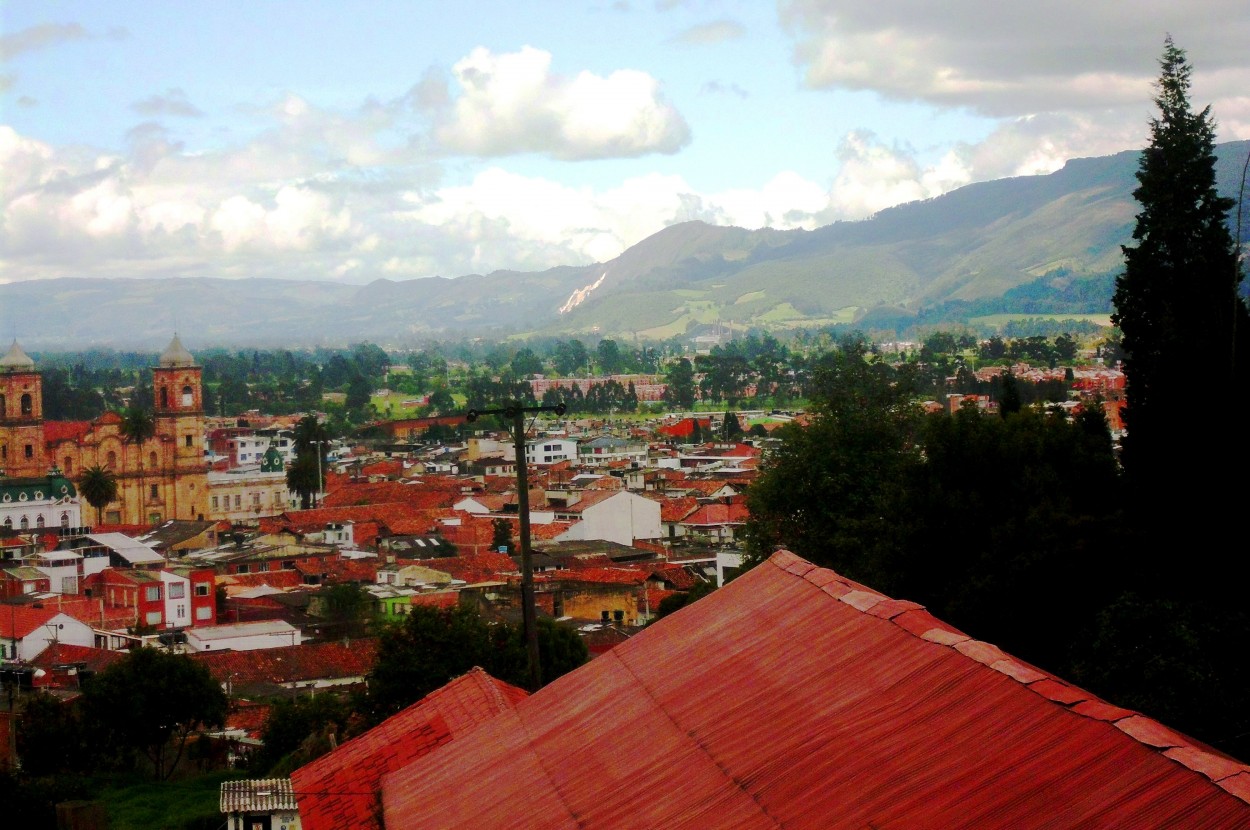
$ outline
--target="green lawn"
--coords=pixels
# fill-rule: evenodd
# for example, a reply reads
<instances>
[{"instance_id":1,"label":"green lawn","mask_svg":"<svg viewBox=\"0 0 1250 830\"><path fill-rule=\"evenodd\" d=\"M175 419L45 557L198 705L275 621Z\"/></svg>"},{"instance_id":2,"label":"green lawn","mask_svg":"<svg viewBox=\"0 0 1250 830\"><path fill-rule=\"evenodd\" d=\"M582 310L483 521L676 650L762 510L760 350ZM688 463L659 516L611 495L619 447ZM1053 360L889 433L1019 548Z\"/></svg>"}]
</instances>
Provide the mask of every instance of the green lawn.
<instances>
[{"instance_id":1,"label":"green lawn","mask_svg":"<svg viewBox=\"0 0 1250 830\"><path fill-rule=\"evenodd\" d=\"M220 786L223 781L246 776L238 772L214 772L191 778L159 783L151 781L113 784L103 789L97 798L105 804L108 815L110 830L194 830L220 827L226 821L220 810Z\"/></svg>"}]
</instances>

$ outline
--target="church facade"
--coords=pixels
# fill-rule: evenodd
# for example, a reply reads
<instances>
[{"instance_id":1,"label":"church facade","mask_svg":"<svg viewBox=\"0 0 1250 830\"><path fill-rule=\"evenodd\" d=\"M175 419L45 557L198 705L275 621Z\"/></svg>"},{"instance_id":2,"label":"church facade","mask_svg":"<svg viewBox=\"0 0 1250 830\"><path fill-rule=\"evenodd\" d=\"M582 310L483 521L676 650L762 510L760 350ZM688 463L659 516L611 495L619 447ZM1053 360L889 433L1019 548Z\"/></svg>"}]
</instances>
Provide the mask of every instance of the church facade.
<instances>
[{"instance_id":1,"label":"church facade","mask_svg":"<svg viewBox=\"0 0 1250 830\"><path fill-rule=\"evenodd\" d=\"M111 471L118 481L118 497L98 513L91 506L82 505L83 520L109 525L153 525L169 519L203 520L208 511L207 465L204 453L204 415L202 405L202 371L176 335L153 368L154 436L140 443L125 439L121 417L111 411L91 421L44 421L41 377L32 359L15 343L0 360L0 468L7 478L33 479L59 475L76 482L83 470L97 465Z\"/></svg>"}]
</instances>

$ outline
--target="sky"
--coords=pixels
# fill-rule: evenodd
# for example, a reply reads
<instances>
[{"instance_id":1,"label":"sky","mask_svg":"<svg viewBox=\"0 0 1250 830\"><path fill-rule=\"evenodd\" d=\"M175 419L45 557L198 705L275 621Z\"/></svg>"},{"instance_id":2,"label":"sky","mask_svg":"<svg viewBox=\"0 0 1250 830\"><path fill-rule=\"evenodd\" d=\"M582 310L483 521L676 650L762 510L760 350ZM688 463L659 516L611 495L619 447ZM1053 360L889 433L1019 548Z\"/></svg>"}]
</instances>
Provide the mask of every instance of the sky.
<instances>
[{"instance_id":1,"label":"sky","mask_svg":"<svg viewBox=\"0 0 1250 830\"><path fill-rule=\"evenodd\" d=\"M1145 146L1163 38L1170 34L1192 62L1194 103L1211 106L1220 141L1250 138L1250 7L1244 0L1034 0L1028 3L970 0L784 0L778 3L701 0L437 2L218 0L213 2L4 0L0 4L0 282L69 277L256 277L371 282L604 262L670 224L697 219L720 225L810 229L990 179L1053 172L1069 158L1104 155Z\"/></svg>"}]
</instances>

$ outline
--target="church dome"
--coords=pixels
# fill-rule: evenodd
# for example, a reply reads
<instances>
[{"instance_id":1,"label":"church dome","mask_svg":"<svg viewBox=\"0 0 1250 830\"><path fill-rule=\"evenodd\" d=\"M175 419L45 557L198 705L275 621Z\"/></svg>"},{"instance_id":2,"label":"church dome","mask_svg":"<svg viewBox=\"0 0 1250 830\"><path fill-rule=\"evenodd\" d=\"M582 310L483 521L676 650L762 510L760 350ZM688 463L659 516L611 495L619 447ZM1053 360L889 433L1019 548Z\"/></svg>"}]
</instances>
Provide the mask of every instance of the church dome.
<instances>
[{"instance_id":1,"label":"church dome","mask_svg":"<svg viewBox=\"0 0 1250 830\"><path fill-rule=\"evenodd\" d=\"M159 365L163 368L189 367L195 365L194 357L181 343L176 333L171 341L159 358Z\"/></svg>"},{"instance_id":2,"label":"church dome","mask_svg":"<svg viewBox=\"0 0 1250 830\"><path fill-rule=\"evenodd\" d=\"M15 339L7 353L0 360L0 371L7 372L16 372L33 371L35 367L34 361L27 355Z\"/></svg>"}]
</instances>

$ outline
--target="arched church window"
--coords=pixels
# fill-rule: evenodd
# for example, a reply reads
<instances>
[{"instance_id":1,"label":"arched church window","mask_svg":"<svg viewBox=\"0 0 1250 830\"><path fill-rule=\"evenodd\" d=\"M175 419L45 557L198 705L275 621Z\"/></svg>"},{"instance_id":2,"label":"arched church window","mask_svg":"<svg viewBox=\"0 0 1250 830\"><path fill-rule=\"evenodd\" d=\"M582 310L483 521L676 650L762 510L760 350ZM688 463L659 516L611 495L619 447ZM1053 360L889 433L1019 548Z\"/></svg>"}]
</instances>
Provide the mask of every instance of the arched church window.
<instances>
[{"instance_id":1,"label":"arched church window","mask_svg":"<svg viewBox=\"0 0 1250 830\"><path fill-rule=\"evenodd\" d=\"M193 391L191 385L187 385L182 388L182 399L181 403L183 407L191 407L193 404Z\"/></svg>"},{"instance_id":2,"label":"arched church window","mask_svg":"<svg viewBox=\"0 0 1250 830\"><path fill-rule=\"evenodd\" d=\"M3 418L7 416L7 412L6 399L4 395L0 393L0 418Z\"/></svg>"},{"instance_id":3,"label":"arched church window","mask_svg":"<svg viewBox=\"0 0 1250 830\"><path fill-rule=\"evenodd\" d=\"M160 389L160 407L166 410L169 406L168 388L163 386Z\"/></svg>"},{"instance_id":4,"label":"arched church window","mask_svg":"<svg viewBox=\"0 0 1250 830\"><path fill-rule=\"evenodd\" d=\"M36 528L45 528L45 519L43 515L39 515L36 519Z\"/></svg>"},{"instance_id":5,"label":"arched church window","mask_svg":"<svg viewBox=\"0 0 1250 830\"><path fill-rule=\"evenodd\" d=\"M60 526L64 528L69 527L69 516L68 512L62 512L60 519Z\"/></svg>"},{"instance_id":6,"label":"arched church window","mask_svg":"<svg viewBox=\"0 0 1250 830\"><path fill-rule=\"evenodd\" d=\"M65 476L73 476L73 460L72 456L66 456L63 460L63 467L62 471Z\"/></svg>"},{"instance_id":7,"label":"arched church window","mask_svg":"<svg viewBox=\"0 0 1250 830\"><path fill-rule=\"evenodd\" d=\"M21 411L21 415L29 415L33 413L33 401L31 396L28 392L22 395L20 403Z\"/></svg>"},{"instance_id":8,"label":"arched church window","mask_svg":"<svg viewBox=\"0 0 1250 830\"><path fill-rule=\"evenodd\" d=\"M23 515L20 520L19 525L20 530L27 530L29 527L29 521L27 516Z\"/></svg>"},{"instance_id":9,"label":"arched church window","mask_svg":"<svg viewBox=\"0 0 1250 830\"><path fill-rule=\"evenodd\" d=\"M156 469L158 465L158 458L157 453L154 451L149 453L148 462L148 466L150 470Z\"/></svg>"},{"instance_id":10,"label":"arched church window","mask_svg":"<svg viewBox=\"0 0 1250 830\"><path fill-rule=\"evenodd\" d=\"M3 522L4 527L11 530L13 526L12 517L6 517Z\"/></svg>"},{"instance_id":11,"label":"arched church window","mask_svg":"<svg viewBox=\"0 0 1250 830\"><path fill-rule=\"evenodd\" d=\"M110 450L106 456L105 467L108 469L112 469L115 467L117 458L115 452Z\"/></svg>"}]
</instances>

